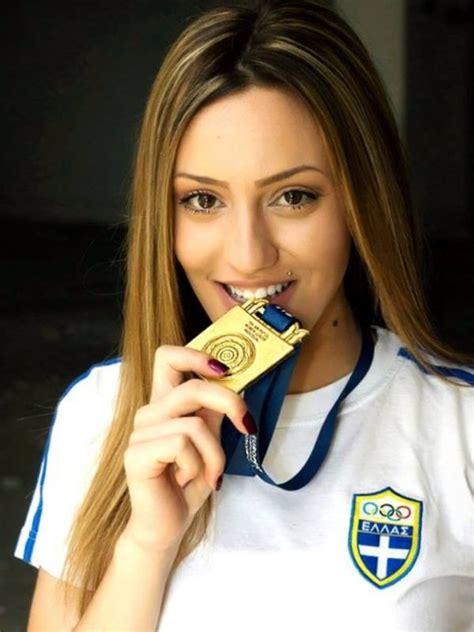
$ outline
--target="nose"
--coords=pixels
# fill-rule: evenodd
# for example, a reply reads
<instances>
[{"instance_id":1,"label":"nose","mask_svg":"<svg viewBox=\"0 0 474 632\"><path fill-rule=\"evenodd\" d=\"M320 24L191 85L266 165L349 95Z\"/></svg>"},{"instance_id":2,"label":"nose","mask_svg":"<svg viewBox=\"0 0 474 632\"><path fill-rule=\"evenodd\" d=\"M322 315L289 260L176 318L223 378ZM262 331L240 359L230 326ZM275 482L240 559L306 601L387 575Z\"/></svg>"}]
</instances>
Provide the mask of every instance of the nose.
<instances>
[{"instance_id":1,"label":"nose","mask_svg":"<svg viewBox=\"0 0 474 632\"><path fill-rule=\"evenodd\" d=\"M278 244L272 228L258 209L246 205L228 214L229 222L225 232L224 241L225 246L223 255L228 264L243 276L250 276L265 269L274 267L279 255Z\"/></svg>"}]
</instances>

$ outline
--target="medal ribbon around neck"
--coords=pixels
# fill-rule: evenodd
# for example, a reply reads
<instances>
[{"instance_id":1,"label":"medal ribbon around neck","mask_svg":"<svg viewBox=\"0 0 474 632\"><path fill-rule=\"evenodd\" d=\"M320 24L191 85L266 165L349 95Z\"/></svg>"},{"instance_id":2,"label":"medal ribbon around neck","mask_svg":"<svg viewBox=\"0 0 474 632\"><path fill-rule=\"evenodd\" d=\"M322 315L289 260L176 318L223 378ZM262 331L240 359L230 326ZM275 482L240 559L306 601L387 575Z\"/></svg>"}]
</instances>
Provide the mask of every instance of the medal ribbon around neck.
<instances>
[{"instance_id":1,"label":"medal ribbon around neck","mask_svg":"<svg viewBox=\"0 0 474 632\"><path fill-rule=\"evenodd\" d=\"M283 483L277 483L263 470L262 465L276 427L280 412L297 359L301 351L301 344L282 362L245 390L244 398L259 430L256 435L242 435L225 415L221 427L221 443L226 455L226 465L224 473L242 476L258 476L267 483L288 491L295 491L307 485L315 476L327 456L337 425L337 416L340 405L362 380L370 368L374 354L374 344L369 327L363 327L362 332L362 346L358 361L348 381L327 416L321 428L312 451L304 466L293 478ZM280 310L276 310L274 305L269 305L260 318L280 332L284 331L295 319Z\"/></svg>"}]
</instances>

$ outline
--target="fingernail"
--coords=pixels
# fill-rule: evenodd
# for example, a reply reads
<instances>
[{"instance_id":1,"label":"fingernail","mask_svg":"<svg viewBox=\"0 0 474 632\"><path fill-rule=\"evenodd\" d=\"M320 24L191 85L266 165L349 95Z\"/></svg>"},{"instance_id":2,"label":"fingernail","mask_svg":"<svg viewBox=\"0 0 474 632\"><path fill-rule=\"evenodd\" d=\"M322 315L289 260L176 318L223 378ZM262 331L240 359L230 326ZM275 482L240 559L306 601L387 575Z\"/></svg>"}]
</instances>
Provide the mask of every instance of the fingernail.
<instances>
[{"instance_id":1,"label":"fingernail","mask_svg":"<svg viewBox=\"0 0 474 632\"><path fill-rule=\"evenodd\" d=\"M219 491L222 485L223 478L222 474L217 480L215 488L216 491Z\"/></svg>"},{"instance_id":2,"label":"fingernail","mask_svg":"<svg viewBox=\"0 0 474 632\"><path fill-rule=\"evenodd\" d=\"M242 422L246 429L249 434L253 434L253 435L257 434L258 430L254 420L251 415L249 411L247 411L244 416L242 420Z\"/></svg>"},{"instance_id":3,"label":"fingernail","mask_svg":"<svg viewBox=\"0 0 474 632\"><path fill-rule=\"evenodd\" d=\"M228 366L221 362L215 359L212 359L208 361L208 365L215 371L219 374L222 375L227 372L228 372L229 368Z\"/></svg>"}]
</instances>

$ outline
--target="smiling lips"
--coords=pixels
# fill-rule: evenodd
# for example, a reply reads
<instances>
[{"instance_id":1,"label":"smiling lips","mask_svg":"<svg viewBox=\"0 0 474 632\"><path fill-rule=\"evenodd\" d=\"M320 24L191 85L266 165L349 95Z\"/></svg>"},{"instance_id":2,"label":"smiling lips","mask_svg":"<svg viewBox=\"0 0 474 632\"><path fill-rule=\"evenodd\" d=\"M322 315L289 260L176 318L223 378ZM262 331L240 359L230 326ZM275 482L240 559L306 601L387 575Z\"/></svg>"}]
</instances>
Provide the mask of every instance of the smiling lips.
<instances>
[{"instance_id":1,"label":"smiling lips","mask_svg":"<svg viewBox=\"0 0 474 632\"><path fill-rule=\"evenodd\" d=\"M285 283L281 283L269 285L268 287L260 287L254 290L242 288L228 284L224 284L226 291L234 298L238 300L246 300L249 298L265 298L270 300L271 297L281 295L291 282L290 280Z\"/></svg>"},{"instance_id":2,"label":"smiling lips","mask_svg":"<svg viewBox=\"0 0 474 632\"><path fill-rule=\"evenodd\" d=\"M270 294L260 297L256 291L257 296L254 298L264 298L271 303L282 306L287 303L291 295L296 284L295 281L290 281L285 289L278 293ZM250 297L255 297L254 292L249 296L243 296L233 295L230 293L230 289L220 282L216 282L223 300L227 306L234 306L242 303ZM266 288L259 288L263 290Z\"/></svg>"}]
</instances>

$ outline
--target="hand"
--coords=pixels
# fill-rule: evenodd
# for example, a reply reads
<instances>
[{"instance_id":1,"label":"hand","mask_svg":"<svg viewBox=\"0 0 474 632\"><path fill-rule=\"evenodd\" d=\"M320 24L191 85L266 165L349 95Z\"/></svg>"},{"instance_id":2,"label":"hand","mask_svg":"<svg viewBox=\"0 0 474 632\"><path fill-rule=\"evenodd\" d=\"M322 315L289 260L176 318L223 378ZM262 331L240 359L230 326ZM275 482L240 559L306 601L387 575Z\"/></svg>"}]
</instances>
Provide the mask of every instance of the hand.
<instances>
[{"instance_id":1,"label":"hand","mask_svg":"<svg viewBox=\"0 0 474 632\"><path fill-rule=\"evenodd\" d=\"M131 503L131 516L126 529L127 534L149 550L162 550L176 548L196 513L214 489L218 478L223 472L226 464L224 451L220 443L220 427L225 414L242 434L249 434L242 420L248 409L245 401L237 394L224 386L197 378L183 382L183 372L189 371L212 377L219 375L207 363L213 357L205 352L179 346L161 345L155 353L151 398L149 404L138 409L134 418L134 426L124 458L124 462Z\"/></svg>"}]
</instances>

